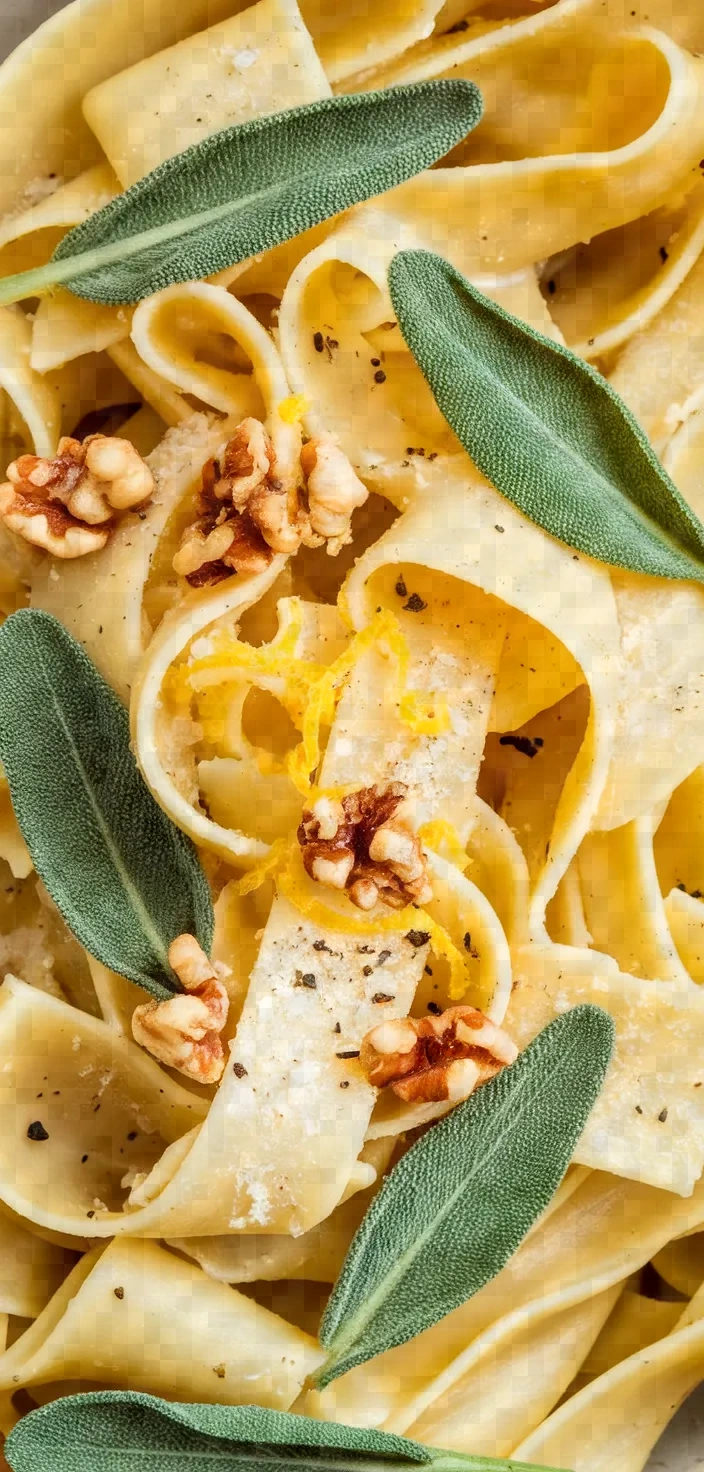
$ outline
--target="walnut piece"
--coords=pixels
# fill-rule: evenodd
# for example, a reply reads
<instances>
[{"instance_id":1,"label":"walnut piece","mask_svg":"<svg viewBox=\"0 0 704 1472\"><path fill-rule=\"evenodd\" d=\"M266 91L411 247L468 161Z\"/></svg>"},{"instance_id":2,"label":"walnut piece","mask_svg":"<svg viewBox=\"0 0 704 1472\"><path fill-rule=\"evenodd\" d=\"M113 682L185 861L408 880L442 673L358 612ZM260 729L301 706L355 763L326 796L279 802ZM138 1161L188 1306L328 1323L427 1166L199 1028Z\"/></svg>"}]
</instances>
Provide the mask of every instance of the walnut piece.
<instances>
[{"instance_id":1,"label":"walnut piece","mask_svg":"<svg viewBox=\"0 0 704 1472\"><path fill-rule=\"evenodd\" d=\"M28 542L61 559L71 559L101 550L106 544L115 524L115 514L143 506L153 494L154 485L151 472L133 445L127 440L95 434L81 442L67 436L60 440L56 456L50 459L28 454L22 455L8 467L6 482L0 486L0 516L7 527Z\"/></svg>"},{"instance_id":2,"label":"walnut piece","mask_svg":"<svg viewBox=\"0 0 704 1472\"><path fill-rule=\"evenodd\" d=\"M306 443L301 452L301 467L306 478L309 516L312 532L327 541L327 550L330 555L336 555L342 547L351 541L350 519L353 511L368 499L368 491L354 471L348 459L329 434L324 434Z\"/></svg>"},{"instance_id":3,"label":"walnut piece","mask_svg":"<svg viewBox=\"0 0 704 1472\"><path fill-rule=\"evenodd\" d=\"M184 992L160 1002L154 1000L137 1007L133 1013L132 1029L135 1040L161 1062L181 1072L200 1083L217 1083L221 1077L226 1063L221 1033L227 1020L229 1005L228 993L215 969L192 934L183 934L173 941L169 950L169 962L184 987Z\"/></svg>"},{"instance_id":4,"label":"walnut piece","mask_svg":"<svg viewBox=\"0 0 704 1472\"><path fill-rule=\"evenodd\" d=\"M255 573L265 570L275 554L294 554L301 545L320 546L327 540L328 551L333 555L350 539L350 517L353 509L364 502L369 494L329 435L312 440L300 452L301 473L308 479L306 507L306 487L286 483L278 476L274 446L263 423L249 416L238 426L220 458L207 461L196 501L196 519L186 528L173 561L174 570L194 587L211 586L235 573Z\"/></svg>"},{"instance_id":5,"label":"walnut piece","mask_svg":"<svg viewBox=\"0 0 704 1472\"><path fill-rule=\"evenodd\" d=\"M416 1019L410 1017L383 1022L368 1033L362 1042L360 1062L370 1082L378 1088L391 1087L394 1093L407 1102L459 1102L518 1056L518 1050L508 1035L481 1012L469 1006L458 1005L447 1008L441 1015Z\"/></svg>"},{"instance_id":6,"label":"walnut piece","mask_svg":"<svg viewBox=\"0 0 704 1472\"><path fill-rule=\"evenodd\" d=\"M339 800L322 797L304 811L297 835L306 871L313 880L347 893L358 909L369 910L380 900L391 908L402 908L408 903L423 904L433 897L422 845L412 829L406 784L395 782L361 789Z\"/></svg>"}]
</instances>

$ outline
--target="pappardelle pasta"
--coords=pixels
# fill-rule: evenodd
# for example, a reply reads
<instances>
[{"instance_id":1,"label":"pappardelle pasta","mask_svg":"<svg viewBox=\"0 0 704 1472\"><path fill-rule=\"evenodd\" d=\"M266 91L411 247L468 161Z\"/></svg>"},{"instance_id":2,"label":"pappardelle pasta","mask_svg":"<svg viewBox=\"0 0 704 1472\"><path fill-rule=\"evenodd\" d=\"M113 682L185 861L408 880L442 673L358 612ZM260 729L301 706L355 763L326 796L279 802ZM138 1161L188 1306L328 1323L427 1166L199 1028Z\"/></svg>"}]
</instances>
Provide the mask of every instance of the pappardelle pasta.
<instances>
[{"instance_id":1,"label":"pappardelle pasta","mask_svg":"<svg viewBox=\"0 0 704 1472\"><path fill-rule=\"evenodd\" d=\"M298 1460L334 1467L407 1462L639 1472L675 1410L704 1376L704 572L704 13L699 0L383 0L350 8L316 0L143 1L138 8L74 0L0 68L0 379L4 484L0 485L0 1091L0 1431L14 1472L150 1467Z\"/></svg>"}]
</instances>

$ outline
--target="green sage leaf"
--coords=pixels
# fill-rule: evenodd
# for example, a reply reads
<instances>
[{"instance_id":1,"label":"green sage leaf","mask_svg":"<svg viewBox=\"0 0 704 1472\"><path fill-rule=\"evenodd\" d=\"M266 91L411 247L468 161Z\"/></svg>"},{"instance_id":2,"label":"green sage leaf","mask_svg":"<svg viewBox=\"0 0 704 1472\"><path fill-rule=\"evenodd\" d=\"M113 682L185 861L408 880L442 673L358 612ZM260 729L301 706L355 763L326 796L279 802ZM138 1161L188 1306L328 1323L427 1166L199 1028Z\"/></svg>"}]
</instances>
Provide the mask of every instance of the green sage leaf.
<instances>
[{"instance_id":1,"label":"green sage leaf","mask_svg":"<svg viewBox=\"0 0 704 1472\"><path fill-rule=\"evenodd\" d=\"M420 1334L473 1295L501 1270L558 1188L602 1085L614 1045L614 1021L598 1007L582 1005L553 1020L515 1061L423 1136L391 1171L366 1214L351 1246L322 1321L320 1338L329 1355L315 1378L320 1388L357 1365Z\"/></svg>"},{"instance_id":2,"label":"green sage leaf","mask_svg":"<svg viewBox=\"0 0 704 1472\"><path fill-rule=\"evenodd\" d=\"M159 808L140 775L131 751L128 714L79 646L57 620L40 610L24 609L12 614L0 628L0 751L17 819L35 866L72 932L105 965L162 999L180 988L167 960L168 945L180 932L194 933L207 952L212 944L214 918L209 888L192 845Z\"/></svg>"},{"instance_id":3,"label":"green sage leaf","mask_svg":"<svg viewBox=\"0 0 704 1472\"><path fill-rule=\"evenodd\" d=\"M416 250L399 253L390 266L390 293L403 337L429 384L439 407L477 467L509 501L555 538L600 561L654 576L704 581L704 528L667 475L639 425L615 391L594 368L487 299L439 255Z\"/></svg>"},{"instance_id":4,"label":"green sage leaf","mask_svg":"<svg viewBox=\"0 0 704 1472\"><path fill-rule=\"evenodd\" d=\"M445 1472L543 1472L548 1470L522 1463L441 1451L383 1432L318 1421L258 1407L175 1403L137 1392L107 1391L63 1397L25 1416L11 1432L3 1449L12 1472L101 1472L199 1472L212 1472L216 1466L224 1472L285 1472L293 1462L300 1472L382 1472L419 1464Z\"/></svg>"},{"instance_id":5,"label":"green sage leaf","mask_svg":"<svg viewBox=\"0 0 704 1472\"><path fill-rule=\"evenodd\" d=\"M62 282L75 294L96 302L115 305L138 301L175 282L204 278L293 237L357 203L383 193L429 167L465 137L481 118L481 94L471 82L444 80L331 98L254 120L217 132L168 160L65 236L47 266L0 281L0 304L17 301Z\"/></svg>"}]
</instances>

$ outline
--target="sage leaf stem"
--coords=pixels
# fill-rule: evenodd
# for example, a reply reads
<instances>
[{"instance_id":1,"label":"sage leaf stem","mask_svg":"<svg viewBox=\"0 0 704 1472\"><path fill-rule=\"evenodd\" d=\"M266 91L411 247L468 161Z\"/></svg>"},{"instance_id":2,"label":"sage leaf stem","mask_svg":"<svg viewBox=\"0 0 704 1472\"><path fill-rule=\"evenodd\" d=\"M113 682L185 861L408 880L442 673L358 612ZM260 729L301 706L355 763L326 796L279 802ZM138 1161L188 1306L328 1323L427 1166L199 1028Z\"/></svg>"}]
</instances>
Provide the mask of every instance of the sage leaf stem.
<instances>
[{"instance_id":1,"label":"sage leaf stem","mask_svg":"<svg viewBox=\"0 0 704 1472\"><path fill-rule=\"evenodd\" d=\"M85 299L109 305L131 304L176 282L204 278L281 243L364 200L379 195L429 167L463 139L481 118L481 95L473 83L457 79L428 82L325 99L230 127L207 137L162 164L66 235L46 266L0 281L0 304L21 300L61 284Z\"/></svg>"},{"instance_id":2,"label":"sage leaf stem","mask_svg":"<svg viewBox=\"0 0 704 1472\"><path fill-rule=\"evenodd\" d=\"M605 563L656 576L704 581L704 528L661 465L640 426L612 387L592 366L517 319L482 294L444 259L430 251L403 251L390 263L389 280L391 297L402 335L428 382L441 411L475 464L497 490L544 530L576 550Z\"/></svg>"},{"instance_id":3,"label":"sage leaf stem","mask_svg":"<svg viewBox=\"0 0 704 1472\"><path fill-rule=\"evenodd\" d=\"M180 988L168 962L168 947L176 935L188 931L208 950L212 943L214 920L209 887L192 845L158 807L141 776L131 751L128 714L79 646L55 618L35 608L13 612L0 629L0 753L17 819L36 869L76 938L103 964L162 999Z\"/></svg>"}]
</instances>

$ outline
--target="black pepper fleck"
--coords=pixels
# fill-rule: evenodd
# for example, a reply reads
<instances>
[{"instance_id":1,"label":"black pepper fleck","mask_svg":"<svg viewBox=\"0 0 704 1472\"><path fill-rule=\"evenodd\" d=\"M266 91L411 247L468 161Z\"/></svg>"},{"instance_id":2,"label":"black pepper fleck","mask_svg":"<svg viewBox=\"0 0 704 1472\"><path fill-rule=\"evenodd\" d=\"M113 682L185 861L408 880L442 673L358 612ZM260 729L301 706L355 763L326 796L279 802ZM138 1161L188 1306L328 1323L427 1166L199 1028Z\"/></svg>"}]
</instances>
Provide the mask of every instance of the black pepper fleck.
<instances>
[{"instance_id":1,"label":"black pepper fleck","mask_svg":"<svg viewBox=\"0 0 704 1472\"><path fill-rule=\"evenodd\" d=\"M642 1115L643 1111L641 1106L637 1104L635 1107L635 1111L640 1115Z\"/></svg>"},{"instance_id":2,"label":"black pepper fleck","mask_svg":"<svg viewBox=\"0 0 704 1472\"><path fill-rule=\"evenodd\" d=\"M442 1015L442 1009L439 1004L433 1001L427 1002L427 1009L433 1016L438 1016Z\"/></svg>"},{"instance_id":3,"label":"black pepper fleck","mask_svg":"<svg viewBox=\"0 0 704 1472\"><path fill-rule=\"evenodd\" d=\"M659 254L662 262L664 263L668 260L669 256L668 252L664 246L660 246L659 250Z\"/></svg>"},{"instance_id":4,"label":"black pepper fleck","mask_svg":"<svg viewBox=\"0 0 704 1472\"><path fill-rule=\"evenodd\" d=\"M363 975L366 977L370 976L373 972L373 967L369 965L365 965L362 969L363 971Z\"/></svg>"},{"instance_id":5,"label":"black pepper fleck","mask_svg":"<svg viewBox=\"0 0 704 1472\"><path fill-rule=\"evenodd\" d=\"M296 978L294 982L294 987L303 987L309 989L317 989L317 981L313 973L301 973L298 969L296 972Z\"/></svg>"},{"instance_id":6,"label":"black pepper fleck","mask_svg":"<svg viewBox=\"0 0 704 1472\"><path fill-rule=\"evenodd\" d=\"M240 1079L248 1075L248 1071L242 1063L235 1061L233 1064L233 1070L236 1076Z\"/></svg>"},{"instance_id":7,"label":"black pepper fleck","mask_svg":"<svg viewBox=\"0 0 704 1472\"><path fill-rule=\"evenodd\" d=\"M39 1120L33 1122L28 1126L27 1133L27 1137L34 1142L41 1142L46 1141L49 1137L48 1132Z\"/></svg>"},{"instance_id":8,"label":"black pepper fleck","mask_svg":"<svg viewBox=\"0 0 704 1472\"><path fill-rule=\"evenodd\" d=\"M336 1055L339 1059L348 1059L360 1057L360 1050L351 1049L337 1052Z\"/></svg>"},{"instance_id":9,"label":"black pepper fleck","mask_svg":"<svg viewBox=\"0 0 704 1472\"><path fill-rule=\"evenodd\" d=\"M343 1081L338 1085L342 1089L347 1089L349 1086L349 1081Z\"/></svg>"},{"instance_id":10,"label":"black pepper fleck","mask_svg":"<svg viewBox=\"0 0 704 1472\"><path fill-rule=\"evenodd\" d=\"M401 598L406 598L408 595L408 590L405 582L402 576L398 578L398 579L395 585L396 594Z\"/></svg>"},{"instance_id":11,"label":"black pepper fleck","mask_svg":"<svg viewBox=\"0 0 704 1472\"><path fill-rule=\"evenodd\" d=\"M113 1291L116 1298L121 1301L125 1298L125 1292L124 1287L118 1285Z\"/></svg>"},{"instance_id":12,"label":"black pepper fleck","mask_svg":"<svg viewBox=\"0 0 704 1472\"><path fill-rule=\"evenodd\" d=\"M339 1022L335 1023L334 1032L336 1034L340 1034L341 1032L341 1026Z\"/></svg>"},{"instance_id":13,"label":"black pepper fleck","mask_svg":"<svg viewBox=\"0 0 704 1472\"><path fill-rule=\"evenodd\" d=\"M404 937L415 949L419 948L427 944L430 940L430 933L424 931L411 929Z\"/></svg>"},{"instance_id":14,"label":"black pepper fleck","mask_svg":"<svg viewBox=\"0 0 704 1472\"><path fill-rule=\"evenodd\" d=\"M322 332L316 331L313 335L313 341L314 347L317 352L322 353L324 348L324 340Z\"/></svg>"},{"instance_id":15,"label":"black pepper fleck","mask_svg":"<svg viewBox=\"0 0 704 1472\"><path fill-rule=\"evenodd\" d=\"M382 992L376 992L373 997L372 1000L374 1004L379 1004L391 1002L395 1000L395 995Z\"/></svg>"},{"instance_id":16,"label":"black pepper fleck","mask_svg":"<svg viewBox=\"0 0 704 1472\"><path fill-rule=\"evenodd\" d=\"M370 360L373 367L379 367L382 361L378 358L373 358Z\"/></svg>"},{"instance_id":17,"label":"black pepper fleck","mask_svg":"<svg viewBox=\"0 0 704 1472\"><path fill-rule=\"evenodd\" d=\"M381 369L377 369L374 374L374 381L378 384L383 384L386 380L386 376L385 372Z\"/></svg>"},{"instance_id":18,"label":"black pepper fleck","mask_svg":"<svg viewBox=\"0 0 704 1472\"><path fill-rule=\"evenodd\" d=\"M532 759L537 754L538 744L528 737L519 735L509 734L500 736L500 745L513 747L522 754ZM542 739L539 744L543 744Z\"/></svg>"},{"instance_id":19,"label":"black pepper fleck","mask_svg":"<svg viewBox=\"0 0 704 1472\"><path fill-rule=\"evenodd\" d=\"M128 1141L134 1141L138 1135L138 1131L129 1131L126 1137Z\"/></svg>"},{"instance_id":20,"label":"black pepper fleck","mask_svg":"<svg viewBox=\"0 0 704 1472\"><path fill-rule=\"evenodd\" d=\"M333 954L331 949L324 940L320 939L313 942L313 949L319 952L328 952L329 954Z\"/></svg>"},{"instance_id":21,"label":"black pepper fleck","mask_svg":"<svg viewBox=\"0 0 704 1472\"><path fill-rule=\"evenodd\" d=\"M668 1115L668 1111L667 1106L660 1111L658 1115L658 1121L663 1123L666 1122Z\"/></svg>"},{"instance_id":22,"label":"black pepper fleck","mask_svg":"<svg viewBox=\"0 0 704 1472\"><path fill-rule=\"evenodd\" d=\"M391 956L393 952L389 949L383 949L379 953L376 964L378 967L382 966Z\"/></svg>"},{"instance_id":23,"label":"black pepper fleck","mask_svg":"<svg viewBox=\"0 0 704 1472\"><path fill-rule=\"evenodd\" d=\"M422 599L418 593L412 593L404 607L404 611L420 612L427 608L427 602Z\"/></svg>"}]
</instances>

